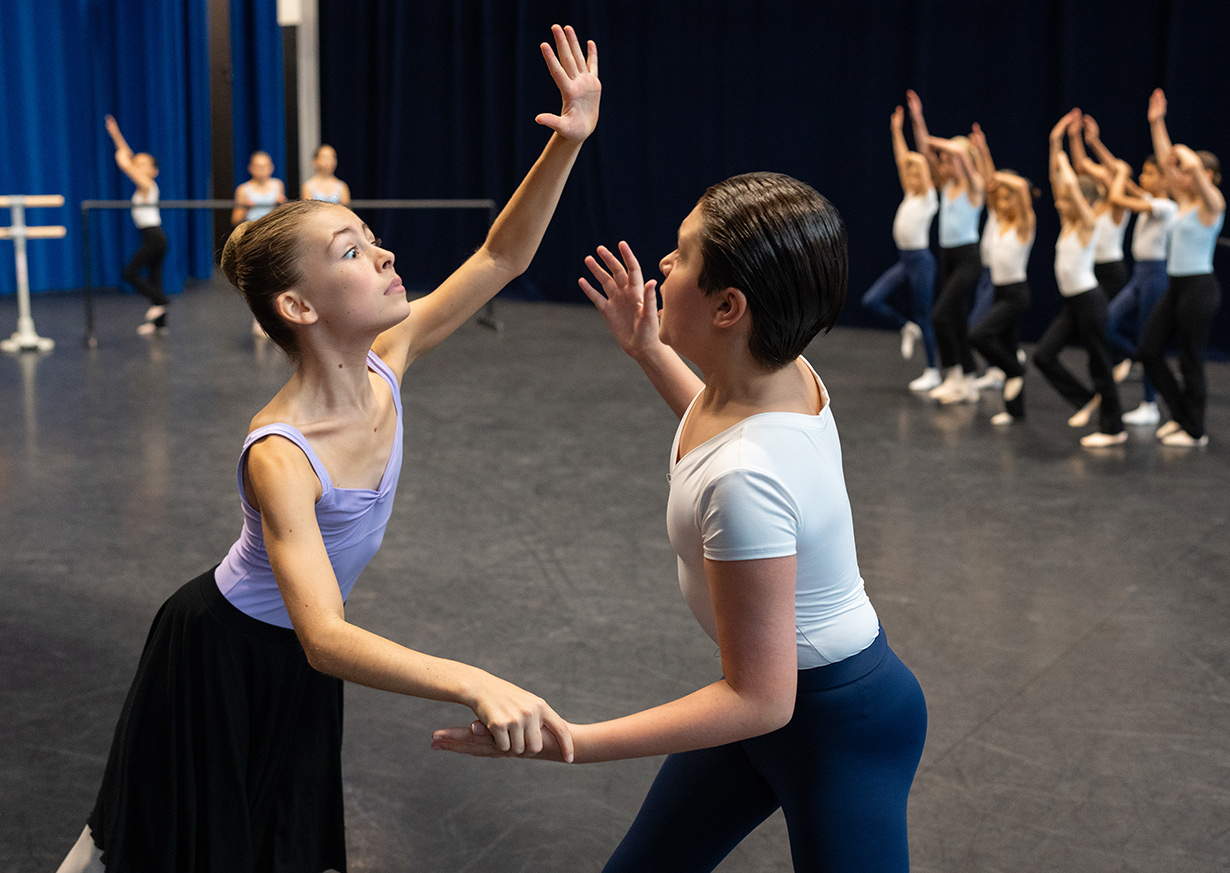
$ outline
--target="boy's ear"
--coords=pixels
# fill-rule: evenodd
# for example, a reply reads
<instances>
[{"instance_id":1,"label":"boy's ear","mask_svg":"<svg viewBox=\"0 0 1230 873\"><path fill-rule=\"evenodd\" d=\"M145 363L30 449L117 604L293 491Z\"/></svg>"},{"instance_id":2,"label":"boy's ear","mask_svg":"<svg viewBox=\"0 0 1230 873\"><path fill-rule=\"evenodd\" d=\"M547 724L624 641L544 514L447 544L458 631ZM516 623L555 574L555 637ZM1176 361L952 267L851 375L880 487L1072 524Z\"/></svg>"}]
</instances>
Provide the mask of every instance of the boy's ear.
<instances>
[{"instance_id":1,"label":"boy's ear","mask_svg":"<svg viewBox=\"0 0 1230 873\"><path fill-rule=\"evenodd\" d=\"M292 288L280 293L275 300L274 309L280 316L291 324L310 324L316 322L318 318L318 314L311 305L296 289Z\"/></svg>"},{"instance_id":2,"label":"boy's ear","mask_svg":"<svg viewBox=\"0 0 1230 873\"><path fill-rule=\"evenodd\" d=\"M746 296L740 289L733 287L728 287L719 291L715 296L717 298L714 311L714 326L723 328L734 326L748 313L749 308Z\"/></svg>"}]
</instances>

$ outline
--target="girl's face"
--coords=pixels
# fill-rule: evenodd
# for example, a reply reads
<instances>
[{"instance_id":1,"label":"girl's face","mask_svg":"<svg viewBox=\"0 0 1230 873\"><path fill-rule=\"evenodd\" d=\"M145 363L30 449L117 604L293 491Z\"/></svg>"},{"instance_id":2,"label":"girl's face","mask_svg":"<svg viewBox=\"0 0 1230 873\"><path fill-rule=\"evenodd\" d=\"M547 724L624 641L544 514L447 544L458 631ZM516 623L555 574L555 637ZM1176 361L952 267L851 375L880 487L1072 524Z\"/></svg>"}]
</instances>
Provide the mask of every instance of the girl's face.
<instances>
[{"instance_id":1,"label":"girl's face","mask_svg":"<svg viewBox=\"0 0 1230 873\"><path fill-rule=\"evenodd\" d=\"M331 331L343 334L381 332L401 322L410 313L404 286L395 270L393 253L383 248L367 226L350 210L340 205L319 210L307 218L302 239L301 267L305 280L302 292L318 313L320 322L329 326Z\"/></svg>"},{"instance_id":2,"label":"girl's face","mask_svg":"<svg viewBox=\"0 0 1230 873\"><path fill-rule=\"evenodd\" d=\"M272 177L274 166L271 158L267 155L257 155L252 158L248 166L249 175L256 181L261 182L266 181Z\"/></svg>"},{"instance_id":3,"label":"girl's face","mask_svg":"<svg viewBox=\"0 0 1230 873\"><path fill-rule=\"evenodd\" d=\"M1016 201L1011 191L1004 184L1000 184L996 189L996 209L1003 218L1007 220L1012 220L1016 218Z\"/></svg>"},{"instance_id":4,"label":"girl's face","mask_svg":"<svg viewBox=\"0 0 1230 873\"><path fill-rule=\"evenodd\" d=\"M703 217L699 203L683 221L678 232L676 249L662 259L659 264L664 277L659 289L662 300L659 329L659 339L687 358L686 348L693 347L698 337L697 330L711 317L705 302L709 299L698 283L703 264L699 242L699 234L703 226Z\"/></svg>"},{"instance_id":5,"label":"girl's face","mask_svg":"<svg viewBox=\"0 0 1230 873\"><path fill-rule=\"evenodd\" d=\"M922 170L921 159L916 156L911 156L907 163L905 170L905 187L909 194L917 194L924 193L924 179Z\"/></svg>"},{"instance_id":6,"label":"girl's face","mask_svg":"<svg viewBox=\"0 0 1230 873\"><path fill-rule=\"evenodd\" d=\"M153 156L147 153L139 153L134 156L133 161L134 166L141 172L151 177L156 177L159 171Z\"/></svg>"},{"instance_id":7,"label":"girl's face","mask_svg":"<svg viewBox=\"0 0 1230 873\"><path fill-rule=\"evenodd\" d=\"M1138 183L1142 189L1155 196L1162 196L1165 192L1164 178L1155 162L1150 161L1144 163L1138 177Z\"/></svg>"},{"instance_id":8,"label":"girl's face","mask_svg":"<svg viewBox=\"0 0 1230 873\"><path fill-rule=\"evenodd\" d=\"M323 146L318 151L313 161L313 166L316 171L323 175L331 175L335 172L337 165L337 158L335 150L331 147L327 146Z\"/></svg>"}]
</instances>

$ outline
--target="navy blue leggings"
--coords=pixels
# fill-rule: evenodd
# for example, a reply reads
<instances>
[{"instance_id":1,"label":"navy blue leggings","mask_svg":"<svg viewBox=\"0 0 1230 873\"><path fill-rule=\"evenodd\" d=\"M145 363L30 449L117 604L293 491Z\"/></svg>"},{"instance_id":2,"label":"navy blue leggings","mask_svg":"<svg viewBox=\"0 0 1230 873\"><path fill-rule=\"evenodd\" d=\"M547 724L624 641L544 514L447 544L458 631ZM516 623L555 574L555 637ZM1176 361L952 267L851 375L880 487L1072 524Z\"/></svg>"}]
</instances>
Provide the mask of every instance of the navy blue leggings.
<instances>
[{"instance_id":1,"label":"navy blue leggings","mask_svg":"<svg viewBox=\"0 0 1230 873\"><path fill-rule=\"evenodd\" d=\"M935 293L936 261L929 249L916 250L899 250L899 261L881 275L861 299L862 306L876 313L900 329L910 320L921 329L928 367L939 367L937 340L931 317ZM909 310L908 317L891 304L890 300L904 290L908 290Z\"/></svg>"},{"instance_id":2,"label":"navy blue leggings","mask_svg":"<svg viewBox=\"0 0 1230 873\"><path fill-rule=\"evenodd\" d=\"M1120 293L1111 300L1108 308L1107 335L1113 350L1122 358L1136 358L1138 354L1138 345L1150 317L1166 290L1168 283L1165 260L1136 261L1130 280ZM1144 400L1152 402L1156 398L1151 379L1146 376L1144 380Z\"/></svg>"},{"instance_id":3,"label":"navy blue leggings","mask_svg":"<svg viewBox=\"0 0 1230 873\"><path fill-rule=\"evenodd\" d=\"M713 870L741 840L780 806L785 816L795 870L830 873L904 873L908 870L907 797L922 753L926 730L926 704L917 679L889 648L883 630L869 648L837 664L801 671L794 715L785 727L763 736L719 747L668 756L630 830L604 869L608 873L699 873Z\"/></svg>"}]
</instances>

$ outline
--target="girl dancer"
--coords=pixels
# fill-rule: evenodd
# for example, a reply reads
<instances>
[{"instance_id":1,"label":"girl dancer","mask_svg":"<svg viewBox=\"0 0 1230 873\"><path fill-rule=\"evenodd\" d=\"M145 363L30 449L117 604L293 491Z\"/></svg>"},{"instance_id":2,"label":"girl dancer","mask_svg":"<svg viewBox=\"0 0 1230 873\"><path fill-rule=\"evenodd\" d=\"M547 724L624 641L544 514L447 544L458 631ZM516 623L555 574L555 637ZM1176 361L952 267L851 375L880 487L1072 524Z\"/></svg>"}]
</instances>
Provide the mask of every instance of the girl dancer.
<instances>
[{"instance_id":1,"label":"girl dancer","mask_svg":"<svg viewBox=\"0 0 1230 873\"><path fill-rule=\"evenodd\" d=\"M244 221L253 221L267 214L276 206L287 201L283 181L273 177L274 165L268 153L263 151L252 152L247 170L251 178L237 187L234 196L236 205L232 212L231 223L236 225Z\"/></svg>"},{"instance_id":2,"label":"girl dancer","mask_svg":"<svg viewBox=\"0 0 1230 873\"><path fill-rule=\"evenodd\" d=\"M391 511L402 454L400 379L408 364L444 339L531 262L580 147L596 124L600 92L594 43L584 53L573 30L553 27L557 53L544 43L542 53L564 99L561 114L536 117L554 132L545 149L492 227L484 244L436 292L409 306L390 253L346 207L309 200L287 205L231 233L222 266L268 332L297 365L289 381L255 418L241 454L238 476L245 530L222 564L179 589L158 613L117 728L101 791L87 827L60 872L86 870L195 871L299 873L346 869L340 763L342 678L393 692L469 705L502 748L514 753L538 752L548 731L567 756L572 748L566 724L539 698L476 667L415 652L347 622L343 604L359 572L377 550Z\"/></svg>"},{"instance_id":3,"label":"girl dancer","mask_svg":"<svg viewBox=\"0 0 1230 873\"><path fill-rule=\"evenodd\" d=\"M1089 200L1096 219L1094 273L1108 300L1113 302L1130 278L1124 255L1124 241L1130 211L1120 204L1111 201L1108 196L1118 161L1100 139L1099 127L1091 116L1082 115L1082 135L1069 136L1069 144L1072 154L1071 164L1074 172L1094 177L1099 187L1097 201ZM1089 158L1084 147L1085 142L1097 154L1101 163Z\"/></svg>"},{"instance_id":4,"label":"girl dancer","mask_svg":"<svg viewBox=\"0 0 1230 873\"><path fill-rule=\"evenodd\" d=\"M1195 152L1183 145L1172 145L1166 126L1167 100L1160 88L1151 95L1148 114L1156 157L1180 209L1171 230L1169 257L1167 263L1169 286L1151 317L1140 345L1140 356L1149 377L1164 400L1173 418L1156 431L1165 446L1200 446L1208 443L1205 425L1206 386L1204 368L1213 317L1221 301L1221 288L1212 268L1213 251L1225 216L1225 199L1217 186L1220 182L1220 163L1214 154L1205 151ZM1182 386L1165 361L1166 345L1173 340L1178 346Z\"/></svg>"},{"instance_id":5,"label":"girl dancer","mask_svg":"<svg viewBox=\"0 0 1230 873\"><path fill-rule=\"evenodd\" d=\"M893 225L893 237L899 251L899 261L881 276L862 297L861 304L896 325L901 333L901 355L907 359L912 358L917 341L923 340L928 365L923 374L909 384L910 391L927 392L940 385L937 344L931 318L936 266L929 245L931 220L938 210L938 200L926 159L920 153L908 150L903 133L904 110L898 105L890 118L894 155L902 188L905 196L898 208ZM888 300L905 288L909 291L910 317L903 316Z\"/></svg>"},{"instance_id":6,"label":"girl dancer","mask_svg":"<svg viewBox=\"0 0 1230 873\"><path fill-rule=\"evenodd\" d=\"M981 320L970 331L971 342L989 363L1005 374L1002 386L1005 409L991 418L992 424L1007 425L1024 418L1024 358L1019 346L1018 321L1029 306L1030 290L1027 281L1027 266L1035 235L1036 219L1033 207L1033 187L1028 180L1010 171L996 171L983 132L976 124L970 138L977 151L980 171L987 182L988 200L991 210L983 230L983 251L994 289L993 302Z\"/></svg>"},{"instance_id":7,"label":"girl dancer","mask_svg":"<svg viewBox=\"0 0 1230 873\"><path fill-rule=\"evenodd\" d=\"M662 260L662 312L656 310L655 281L643 282L641 268L626 242L585 260L603 291L580 282L625 351L635 359L681 421L671 452L667 529L677 553L684 596L701 625L720 647L723 678L685 697L614 721L570 726L578 762L669 754L639 814L606 871L708 871L779 805L785 814L796 871L907 871L906 801L925 738L925 702L915 677L890 650L859 573L837 430L828 390L801 354L812 339L837 321L848 276L845 228L835 208L811 188L786 176L756 172L711 186L679 228L677 248ZM433 747L482 755L500 755L484 728L475 726L437 731ZM551 736L543 754L559 757Z\"/></svg>"},{"instance_id":8,"label":"girl dancer","mask_svg":"<svg viewBox=\"0 0 1230 873\"><path fill-rule=\"evenodd\" d=\"M1105 332L1107 299L1093 271L1097 231L1095 214L1088 201L1096 195L1096 183L1088 176L1077 178L1061 145L1066 129L1070 141L1080 136L1080 110L1072 109L1056 124L1050 135L1050 178L1055 205L1062 225L1055 250L1055 276L1063 301L1062 310L1043 335L1034 353L1034 363L1060 394L1079 411L1067 421L1073 427L1084 427L1095 408L1099 413L1099 431L1081 438L1081 445L1088 447L1103 447L1120 444L1126 440L1117 391L1108 357ZM1093 390L1081 383L1058 358L1060 353L1072 338L1078 339L1087 352Z\"/></svg>"},{"instance_id":9,"label":"girl dancer","mask_svg":"<svg viewBox=\"0 0 1230 873\"><path fill-rule=\"evenodd\" d=\"M915 141L927 158L930 169L939 186L939 269L941 285L932 314L941 365L945 373L945 382L930 391L930 396L946 404L978 401L977 368L968 334L968 323L973 294L981 275L982 265L979 249L979 223L985 200L985 186L971 156L969 140L964 136L946 140L928 135L920 98L911 90L906 93L915 133Z\"/></svg>"},{"instance_id":10,"label":"girl dancer","mask_svg":"<svg viewBox=\"0 0 1230 873\"><path fill-rule=\"evenodd\" d=\"M115 119L108 114L105 118L105 127L114 143L116 164L133 182L137 188L132 196L132 219L140 234L140 246L122 272L122 277L150 302L143 323L137 327L137 333L143 335L166 332L166 315L168 299L162 288L161 277L162 265L167 248L167 239L162 227L159 207L159 189L155 179L159 173L157 160L149 153L134 153L125 140Z\"/></svg>"},{"instance_id":11,"label":"girl dancer","mask_svg":"<svg viewBox=\"0 0 1230 873\"><path fill-rule=\"evenodd\" d=\"M1126 356L1114 369L1117 382L1126 377L1149 319L1167 287L1166 265L1168 236L1179 206L1168 198L1164 177L1151 154L1144 162L1137 182L1128 193L1128 164L1119 161L1110 188L1110 199L1137 214L1132 240L1133 270L1128 285L1109 303L1107 330L1108 338L1114 350ZM1124 424L1155 426L1160 419L1152 380L1146 375L1143 381L1144 398L1136 409L1123 414Z\"/></svg>"},{"instance_id":12,"label":"girl dancer","mask_svg":"<svg viewBox=\"0 0 1230 873\"><path fill-rule=\"evenodd\" d=\"M348 186L335 175L337 164L337 155L333 147L323 143L317 149L313 157L314 174L301 185L301 200L318 200L349 205L351 198Z\"/></svg>"}]
</instances>

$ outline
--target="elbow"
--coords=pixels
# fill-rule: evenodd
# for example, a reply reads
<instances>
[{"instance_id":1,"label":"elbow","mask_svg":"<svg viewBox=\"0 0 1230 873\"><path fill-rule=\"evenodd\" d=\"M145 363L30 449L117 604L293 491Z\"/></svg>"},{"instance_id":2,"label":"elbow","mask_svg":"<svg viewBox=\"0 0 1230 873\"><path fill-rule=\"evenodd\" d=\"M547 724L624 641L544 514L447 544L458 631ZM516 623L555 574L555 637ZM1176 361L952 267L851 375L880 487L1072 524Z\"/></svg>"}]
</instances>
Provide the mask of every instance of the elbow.
<instances>
[{"instance_id":1,"label":"elbow","mask_svg":"<svg viewBox=\"0 0 1230 873\"><path fill-rule=\"evenodd\" d=\"M339 676L338 670L342 660L341 655L340 637L331 626L321 624L304 627L295 627L296 633L310 667L318 672L333 676Z\"/></svg>"}]
</instances>

